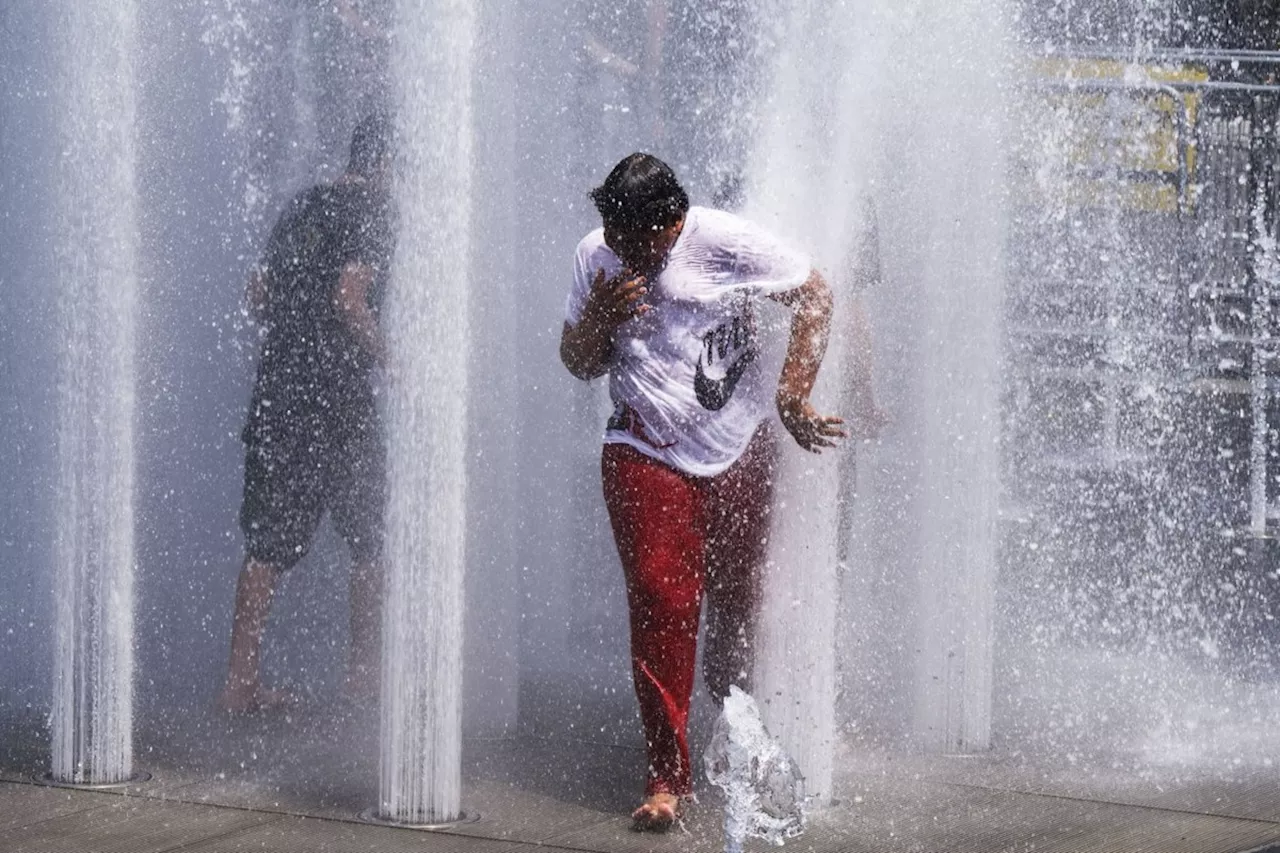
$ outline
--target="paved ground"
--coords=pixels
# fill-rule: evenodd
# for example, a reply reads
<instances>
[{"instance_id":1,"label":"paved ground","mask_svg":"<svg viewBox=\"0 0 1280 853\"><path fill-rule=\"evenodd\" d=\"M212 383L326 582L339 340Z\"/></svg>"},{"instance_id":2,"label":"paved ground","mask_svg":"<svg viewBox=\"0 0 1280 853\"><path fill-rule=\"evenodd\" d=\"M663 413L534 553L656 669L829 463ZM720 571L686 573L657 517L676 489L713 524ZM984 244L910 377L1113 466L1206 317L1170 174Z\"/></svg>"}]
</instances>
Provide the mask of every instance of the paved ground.
<instances>
[{"instance_id":1,"label":"paved ground","mask_svg":"<svg viewBox=\"0 0 1280 853\"><path fill-rule=\"evenodd\" d=\"M90 792L42 786L34 781L48 759L38 719L0 729L0 851L433 851L471 853L541 849L591 851L715 851L723 848L716 792L707 790L681 829L664 837L632 833L626 818L642 768L642 754L634 748L567 740L472 741L466 745L464 807L473 819L444 831L427 832L369 825L358 820L376 797L376 745L366 721L357 714L325 712L262 720L228 720L211 715L139 741L139 768L154 773L151 781L113 792ZM1173 774L1085 761L1064 769L1053 762L996 754L972 758L939 758L847 747L839 757L838 802L816 813L810 831L787 846L812 853L871 851L1135 851L1200 853L1273 850L1280 853L1280 775L1260 770Z\"/></svg>"}]
</instances>

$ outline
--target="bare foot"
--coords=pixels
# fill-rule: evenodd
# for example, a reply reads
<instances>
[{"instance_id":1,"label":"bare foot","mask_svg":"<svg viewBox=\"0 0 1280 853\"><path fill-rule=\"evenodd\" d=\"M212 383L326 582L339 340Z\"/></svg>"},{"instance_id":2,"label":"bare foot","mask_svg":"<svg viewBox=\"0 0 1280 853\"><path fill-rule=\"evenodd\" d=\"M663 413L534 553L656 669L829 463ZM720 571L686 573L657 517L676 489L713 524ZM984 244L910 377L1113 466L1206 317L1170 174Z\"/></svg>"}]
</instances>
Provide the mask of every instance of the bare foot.
<instances>
[{"instance_id":1,"label":"bare foot","mask_svg":"<svg viewBox=\"0 0 1280 853\"><path fill-rule=\"evenodd\" d=\"M634 831L667 832L681 816L680 798L671 793L655 793L647 798L632 814Z\"/></svg>"},{"instance_id":2,"label":"bare foot","mask_svg":"<svg viewBox=\"0 0 1280 853\"><path fill-rule=\"evenodd\" d=\"M246 689L242 688L237 689L227 685L218 700L218 707L223 711L230 714L253 714L287 709L298 704L297 696L286 691L275 690L259 687Z\"/></svg>"}]
</instances>

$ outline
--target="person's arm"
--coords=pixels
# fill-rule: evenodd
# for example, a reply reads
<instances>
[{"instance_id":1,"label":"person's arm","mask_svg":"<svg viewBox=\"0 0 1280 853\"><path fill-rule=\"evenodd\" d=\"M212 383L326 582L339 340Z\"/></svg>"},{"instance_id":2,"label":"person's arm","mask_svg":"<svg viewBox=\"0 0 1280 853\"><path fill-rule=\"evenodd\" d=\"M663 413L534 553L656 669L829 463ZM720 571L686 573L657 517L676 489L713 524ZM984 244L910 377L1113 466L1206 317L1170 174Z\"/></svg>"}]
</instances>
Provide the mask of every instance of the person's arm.
<instances>
[{"instance_id":1,"label":"person's arm","mask_svg":"<svg viewBox=\"0 0 1280 853\"><path fill-rule=\"evenodd\" d=\"M814 269L800 287L771 297L793 309L789 343L777 390L776 403L781 421L800 447L819 454L822 448L835 446L835 439L846 437L842 418L818 414L809 401L828 343L833 305L832 293L825 279Z\"/></svg>"},{"instance_id":2,"label":"person's arm","mask_svg":"<svg viewBox=\"0 0 1280 853\"><path fill-rule=\"evenodd\" d=\"M619 325L632 317L643 315L650 307L641 301L647 291L644 278L625 270L606 281L604 270L598 270L582 313L576 325L567 322L563 325L560 347L560 359L571 374L582 380L591 380L609 371L613 355L613 335Z\"/></svg>"},{"instance_id":3,"label":"person's arm","mask_svg":"<svg viewBox=\"0 0 1280 853\"><path fill-rule=\"evenodd\" d=\"M245 298L251 321L255 323L263 323L266 317L269 283L267 274L262 267L258 265L251 273L246 283Z\"/></svg>"},{"instance_id":4,"label":"person's arm","mask_svg":"<svg viewBox=\"0 0 1280 853\"><path fill-rule=\"evenodd\" d=\"M342 269L334 299L340 319L356 341L359 347L370 356L378 366L386 366L386 346L375 316L369 305L368 298L375 276L375 268L363 262L350 261Z\"/></svg>"}]
</instances>

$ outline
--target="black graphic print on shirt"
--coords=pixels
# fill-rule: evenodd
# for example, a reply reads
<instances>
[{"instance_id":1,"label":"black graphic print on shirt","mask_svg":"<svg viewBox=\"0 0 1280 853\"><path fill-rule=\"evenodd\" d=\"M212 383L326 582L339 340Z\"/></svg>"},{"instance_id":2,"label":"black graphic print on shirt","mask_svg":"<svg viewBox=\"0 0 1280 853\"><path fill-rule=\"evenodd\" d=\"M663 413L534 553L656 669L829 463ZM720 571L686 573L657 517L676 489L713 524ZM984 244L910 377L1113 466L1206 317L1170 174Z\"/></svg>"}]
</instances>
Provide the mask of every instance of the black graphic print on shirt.
<instances>
[{"instance_id":1,"label":"black graphic print on shirt","mask_svg":"<svg viewBox=\"0 0 1280 853\"><path fill-rule=\"evenodd\" d=\"M749 306L743 306L747 309L703 335L702 348L695 372L694 388L697 401L708 411L717 411L724 407L731 397L743 373L758 355L754 318ZM711 378L714 373L721 373L720 378Z\"/></svg>"}]
</instances>

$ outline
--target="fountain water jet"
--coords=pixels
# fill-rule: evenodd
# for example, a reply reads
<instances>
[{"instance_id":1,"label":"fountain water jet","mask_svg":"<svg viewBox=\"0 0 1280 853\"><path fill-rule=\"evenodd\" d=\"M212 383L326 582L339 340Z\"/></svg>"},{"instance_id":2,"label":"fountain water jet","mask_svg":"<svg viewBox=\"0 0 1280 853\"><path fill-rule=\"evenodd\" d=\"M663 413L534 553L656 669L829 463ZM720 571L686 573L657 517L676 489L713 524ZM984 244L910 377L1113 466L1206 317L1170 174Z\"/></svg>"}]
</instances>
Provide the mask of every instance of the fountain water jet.
<instances>
[{"instance_id":1,"label":"fountain water jet","mask_svg":"<svg viewBox=\"0 0 1280 853\"><path fill-rule=\"evenodd\" d=\"M466 515L467 385L472 144L471 81L477 12L468 0L441 0L431 3L404 1L397 6L398 37L393 69L400 165L396 186L399 238L385 314L393 373L389 391L388 426L390 459L384 621L379 817L408 824L439 823L460 819L463 605Z\"/></svg>"},{"instance_id":2,"label":"fountain water jet","mask_svg":"<svg viewBox=\"0 0 1280 853\"><path fill-rule=\"evenodd\" d=\"M1005 149L1009 108L1003 88L1010 68L1004 53L1011 14L1004 3L940 3L926 15L903 22L909 53L918 59L916 72L902 98L906 106L890 116L888 144L903 150L899 169L889 173L877 209L901 267L886 269L886 291L908 296L909 309L888 312L887 335L917 342L912 365L896 410L901 418L921 425L901 451L910 461L921 490L911 559L918 565L915 585L919 647L915 664L915 736L929 748L949 752L981 751L990 745L1000 455L1005 243L1008 225Z\"/></svg>"},{"instance_id":3,"label":"fountain water jet","mask_svg":"<svg viewBox=\"0 0 1280 853\"><path fill-rule=\"evenodd\" d=\"M63 783L110 784L127 781L132 771L134 564L134 468L135 326L139 294L135 161L137 3L124 0L78 0L60 5L57 96L60 100L59 221L58 270L61 348L58 387L58 512L54 600L56 629L52 731L52 778Z\"/></svg>"},{"instance_id":4,"label":"fountain water jet","mask_svg":"<svg viewBox=\"0 0 1280 853\"><path fill-rule=\"evenodd\" d=\"M789 13L787 35L777 56L762 140L752 162L751 210L757 218L774 220L774 226L813 253L815 265L824 270L838 296L831 343L815 393L820 409L846 415L845 396L831 378L844 374L848 304L847 283L837 270L858 227L854 220L861 191L858 172L866 167L840 152L863 147L852 144L859 127L847 120L858 112L851 102L862 96L860 88L846 84L815 91L810 81L845 78L850 61L836 46L851 24L849 12L824 12L811 4L795 3ZM779 473L758 658L757 687L771 733L781 738L804 773L809 794L819 801L832 797L832 753L835 738L836 658L838 523L842 474L849 473L832 452L816 460L786 442ZM811 40L814 31L833 32L816 50ZM815 163L828 163L829 169L813 168ZM828 19L816 27L818 16Z\"/></svg>"},{"instance_id":5,"label":"fountain water jet","mask_svg":"<svg viewBox=\"0 0 1280 853\"><path fill-rule=\"evenodd\" d=\"M1002 55L977 33L1001 33L1007 25L1003 4L937 3L916 10L878 2L830 8L793 3L767 106L766 133L752 165L752 211L809 248L832 282L840 307L816 396L820 409L853 415L859 402L846 381L853 362L850 304L862 296L874 317L879 394L893 421L879 447L846 448L864 461L857 472L789 450L779 474L779 513L774 522L759 690L768 724L799 763L816 797L830 796L839 660L855 726L882 697L864 692L897 695L897 718L912 720L908 735L933 751L985 749L990 735L992 608L995 584L1004 219ZM894 604L870 600L871 576L889 576ZM887 612L899 615L900 624L878 638ZM875 648L894 633L895 646ZM882 285L860 292L876 277Z\"/></svg>"}]
</instances>

